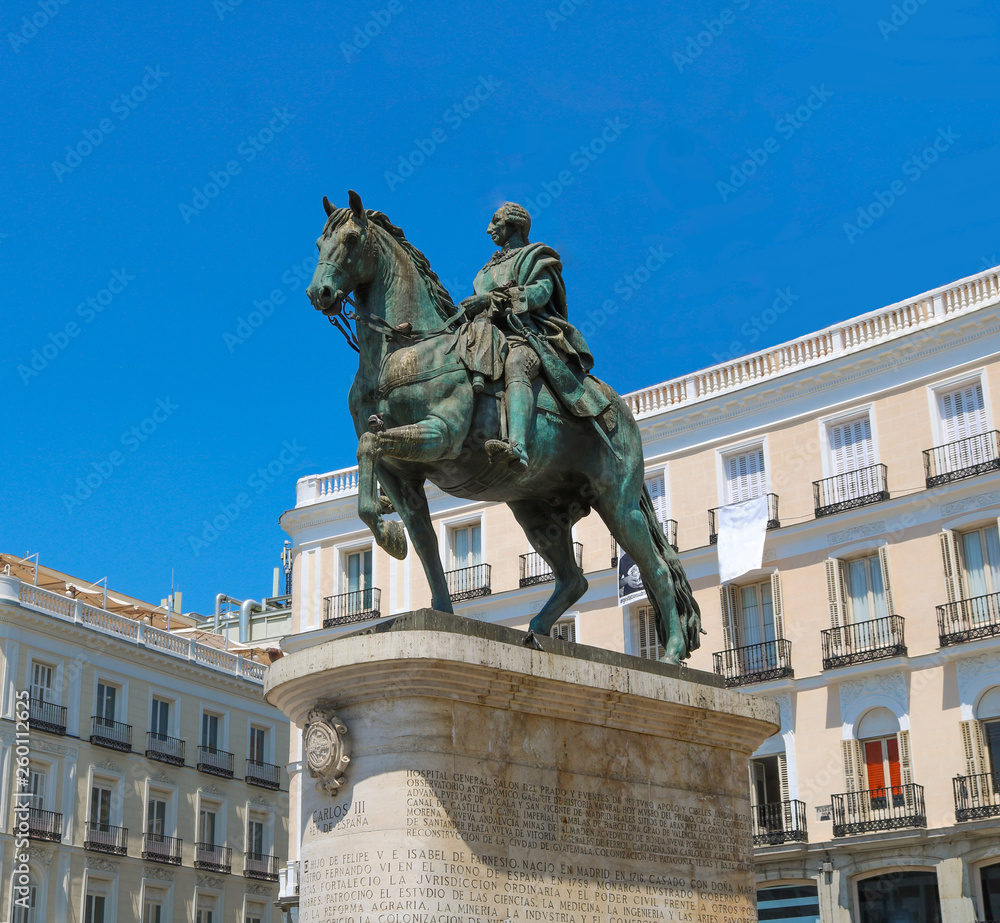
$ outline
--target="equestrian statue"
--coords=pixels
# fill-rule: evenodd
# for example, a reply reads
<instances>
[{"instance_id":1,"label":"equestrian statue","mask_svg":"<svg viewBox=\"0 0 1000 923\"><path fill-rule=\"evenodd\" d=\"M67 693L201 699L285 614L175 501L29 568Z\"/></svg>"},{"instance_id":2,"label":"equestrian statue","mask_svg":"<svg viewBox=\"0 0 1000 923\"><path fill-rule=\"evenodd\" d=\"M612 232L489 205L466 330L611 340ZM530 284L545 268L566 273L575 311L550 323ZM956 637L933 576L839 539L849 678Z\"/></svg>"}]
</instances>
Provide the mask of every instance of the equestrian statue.
<instances>
[{"instance_id":1,"label":"equestrian statue","mask_svg":"<svg viewBox=\"0 0 1000 923\"><path fill-rule=\"evenodd\" d=\"M366 210L356 192L349 191L349 208L336 208L324 197L327 221L318 242L319 260L307 293L312 305L338 327L359 355L358 371L349 393L349 406L358 438L358 513L381 547L400 560L407 555L407 533L423 565L436 610L454 612L424 489L427 480L454 497L505 502L554 577L553 593L529 625L530 635L548 636L553 625L586 591L588 583L574 555L572 526L594 509L640 569L666 662L679 663L700 646L701 615L679 559L667 541L646 488L639 430L629 409L616 392L590 373L594 360L582 335L569 321L560 258L549 246L529 242L530 217L523 207L507 202L495 212L487 230L498 250L475 278L473 295L456 306L424 256L382 212ZM401 521L384 518L393 509Z\"/></svg>"}]
</instances>

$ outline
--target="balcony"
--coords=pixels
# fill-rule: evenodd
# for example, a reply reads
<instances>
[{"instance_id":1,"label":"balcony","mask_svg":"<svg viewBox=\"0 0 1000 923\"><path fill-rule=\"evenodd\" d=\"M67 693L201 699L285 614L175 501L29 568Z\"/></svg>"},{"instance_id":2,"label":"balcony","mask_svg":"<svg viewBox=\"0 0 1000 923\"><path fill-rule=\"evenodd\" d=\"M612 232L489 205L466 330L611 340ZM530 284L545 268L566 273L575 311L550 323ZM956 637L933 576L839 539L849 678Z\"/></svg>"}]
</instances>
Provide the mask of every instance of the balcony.
<instances>
[{"instance_id":1,"label":"balcony","mask_svg":"<svg viewBox=\"0 0 1000 923\"><path fill-rule=\"evenodd\" d=\"M924 460L926 487L931 488L991 471L1000 469L1000 432L990 431L924 451Z\"/></svg>"},{"instance_id":2,"label":"balcony","mask_svg":"<svg viewBox=\"0 0 1000 923\"><path fill-rule=\"evenodd\" d=\"M772 530L780 528L778 508L778 495L771 493L765 495L767 499L768 513L767 530ZM722 507L708 510L709 524L709 540L710 544L717 544L718 540L718 518L717 514Z\"/></svg>"},{"instance_id":3,"label":"balcony","mask_svg":"<svg viewBox=\"0 0 1000 923\"><path fill-rule=\"evenodd\" d=\"M891 497L887 487L887 467L883 464L877 464L837 475L813 482L815 515L817 518L887 500Z\"/></svg>"},{"instance_id":4,"label":"balcony","mask_svg":"<svg viewBox=\"0 0 1000 923\"><path fill-rule=\"evenodd\" d=\"M247 851L245 855L244 877L249 878L272 881L277 881L279 877L278 866L278 857L267 854Z\"/></svg>"},{"instance_id":5,"label":"balcony","mask_svg":"<svg viewBox=\"0 0 1000 923\"><path fill-rule=\"evenodd\" d=\"M380 617L380 589L372 587L324 598L324 610L323 627L325 628L369 620Z\"/></svg>"},{"instance_id":6,"label":"balcony","mask_svg":"<svg viewBox=\"0 0 1000 923\"><path fill-rule=\"evenodd\" d=\"M280 786L280 767L266 762L247 759L246 764L245 779L247 783L274 790L278 790Z\"/></svg>"},{"instance_id":7,"label":"balcony","mask_svg":"<svg viewBox=\"0 0 1000 923\"><path fill-rule=\"evenodd\" d=\"M30 808L28 814L28 837L32 839L53 842L60 842L62 835L62 828L63 814L34 808Z\"/></svg>"},{"instance_id":8,"label":"balcony","mask_svg":"<svg viewBox=\"0 0 1000 923\"><path fill-rule=\"evenodd\" d=\"M87 823L84 844L84 848L88 850L124 856L127 852L128 829L123 827L91 821Z\"/></svg>"},{"instance_id":9,"label":"balcony","mask_svg":"<svg viewBox=\"0 0 1000 923\"><path fill-rule=\"evenodd\" d=\"M520 588L554 581L555 577L547 562L536 552L519 555L520 574L519 581ZM574 541L573 546L575 559L578 567L582 567L583 545Z\"/></svg>"},{"instance_id":10,"label":"balcony","mask_svg":"<svg viewBox=\"0 0 1000 923\"><path fill-rule=\"evenodd\" d=\"M752 684L794 675L791 663L791 642L784 639L774 640L714 653L714 672L724 678L728 687Z\"/></svg>"},{"instance_id":11,"label":"balcony","mask_svg":"<svg viewBox=\"0 0 1000 923\"><path fill-rule=\"evenodd\" d=\"M53 703L42 701L32 698L29 703L29 715L31 730L47 731L54 734L65 735L67 709Z\"/></svg>"},{"instance_id":12,"label":"balcony","mask_svg":"<svg viewBox=\"0 0 1000 923\"><path fill-rule=\"evenodd\" d=\"M926 827L926 812L924 802L924 791L922 786L911 783L892 787L832 795L833 821L833 837L887 830Z\"/></svg>"},{"instance_id":13,"label":"balcony","mask_svg":"<svg viewBox=\"0 0 1000 923\"><path fill-rule=\"evenodd\" d=\"M870 662L897 656L906 656L907 650L904 641L904 618L893 615L883 618L850 624L822 631L823 666L825 670L852 664Z\"/></svg>"},{"instance_id":14,"label":"balcony","mask_svg":"<svg viewBox=\"0 0 1000 923\"><path fill-rule=\"evenodd\" d=\"M954 777L953 782L956 816L958 822L1000 816L1000 773L983 773L975 775Z\"/></svg>"},{"instance_id":15,"label":"balcony","mask_svg":"<svg viewBox=\"0 0 1000 923\"><path fill-rule=\"evenodd\" d=\"M203 869L225 874L231 874L231 848L207 843L195 843L195 851L194 868Z\"/></svg>"},{"instance_id":16,"label":"balcony","mask_svg":"<svg viewBox=\"0 0 1000 923\"><path fill-rule=\"evenodd\" d=\"M181 766L185 764L185 741L155 732L147 732L147 740L145 754L146 758Z\"/></svg>"},{"instance_id":17,"label":"balcony","mask_svg":"<svg viewBox=\"0 0 1000 923\"><path fill-rule=\"evenodd\" d=\"M130 725L99 716L93 716L90 743L124 752L132 752L131 737L132 729Z\"/></svg>"},{"instance_id":18,"label":"balcony","mask_svg":"<svg viewBox=\"0 0 1000 923\"><path fill-rule=\"evenodd\" d=\"M143 837L143 842L141 858L145 860L153 861L180 866L182 854L182 839L147 832Z\"/></svg>"},{"instance_id":19,"label":"balcony","mask_svg":"<svg viewBox=\"0 0 1000 923\"><path fill-rule=\"evenodd\" d=\"M491 564L480 564L446 572L445 577L452 601L459 601L491 595Z\"/></svg>"},{"instance_id":20,"label":"balcony","mask_svg":"<svg viewBox=\"0 0 1000 923\"><path fill-rule=\"evenodd\" d=\"M804 802L796 800L783 801L752 806L753 828L753 841L755 846L781 845L787 842L807 842L806 814Z\"/></svg>"},{"instance_id":21,"label":"balcony","mask_svg":"<svg viewBox=\"0 0 1000 923\"><path fill-rule=\"evenodd\" d=\"M1000 592L988 595L962 600L936 607L939 630L939 640L942 647L1000 635Z\"/></svg>"},{"instance_id":22,"label":"balcony","mask_svg":"<svg viewBox=\"0 0 1000 923\"><path fill-rule=\"evenodd\" d=\"M225 778L234 778L234 757L232 753L209 746L201 745L198 749L197 770Z\"/></svg>"}]
</instances>

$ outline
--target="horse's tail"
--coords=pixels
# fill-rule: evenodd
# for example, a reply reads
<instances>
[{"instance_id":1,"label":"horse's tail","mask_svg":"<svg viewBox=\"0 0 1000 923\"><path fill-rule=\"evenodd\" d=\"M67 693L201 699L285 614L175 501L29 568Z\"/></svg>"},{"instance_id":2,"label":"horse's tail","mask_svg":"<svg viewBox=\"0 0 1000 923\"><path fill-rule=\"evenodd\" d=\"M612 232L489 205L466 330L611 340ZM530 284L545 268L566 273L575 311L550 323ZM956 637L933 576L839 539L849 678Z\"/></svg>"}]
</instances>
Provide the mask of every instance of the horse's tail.
<instances>
[{"instance_id":1,"label":"horse's tail","mask_svg":"<svg viewBox=\"0 0 1000 923\"><path fill-rule=\"evenodd\" d=\"M663 558L672 578L674 589L674 595L679 620L684 632L687 655L701 646L701 618L700 607L695 599L687 577L676 553L668 542L662 526L656 516L654 507L647 487L643 484L640 500L640 509L651 535L658 554ZM656 614L656 630L661 644L666 645L667 638L663 636L664 627L662 615L651 593L648 598Z\"/></svg>"}]
</instances>

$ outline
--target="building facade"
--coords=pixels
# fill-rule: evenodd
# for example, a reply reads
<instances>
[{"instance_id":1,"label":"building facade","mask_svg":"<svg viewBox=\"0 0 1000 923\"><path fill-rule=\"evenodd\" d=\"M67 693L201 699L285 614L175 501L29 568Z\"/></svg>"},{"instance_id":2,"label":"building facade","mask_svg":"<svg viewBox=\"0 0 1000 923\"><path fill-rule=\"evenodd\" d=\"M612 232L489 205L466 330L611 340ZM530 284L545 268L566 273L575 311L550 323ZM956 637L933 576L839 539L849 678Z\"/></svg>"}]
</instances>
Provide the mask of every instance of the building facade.
<instances>
[{"instance_id":1,"label":"building facade","mask_svg":"<svg viewBox=\"0 0 1000 923\"><path fill-rule=\"evenodd\" d=\"M0 918L16 923L71 921L75 923L277 923L282 917L274 905L287 852L287 778L282 769L289 742L287 719L262 700L265 665L251 649L226 651L214 638L191 639L195 619L172 614L170 632L151 623L166 624L164 610L113 594L111 609L83 601L66 577L64 594L34 583L30 575L8 564L0 578L0 864Z\"/></svg>"},{"instance_id":2,"label":"building facade","mask_svg":"<svg viewBox=\"0 0 1000 923\"><path fill-rule=\"evenodd\" d=\"M642 433L648 487L667 536L678 550L702 610L706 636L688 666L722 674L729 684L778 702L782 729L756 752L749 768L760 906L767 920L952 923L1000 919L1000 434L1000 274L994 269L769 349L625 396ZM430 602L419 561L389 559L356 517L357 471L352 468L299 480L295 507L281 518L294 546L293 631L319 640ZM457 614L524 628L547 598L551 576L504 506L457 500L429 486L428 495ZM600 519L590 515L576 526L577 553L590 589L556 628L568 639L648 657L660 655L649 607L644 600L618 605L618 550ZM761 566L726 584L719 581L719 532L728 527L727 506L766 496L767 529ZM294 854L297 830L298 742L293 731L290 835Z\"/></svg>"}]
</instances>

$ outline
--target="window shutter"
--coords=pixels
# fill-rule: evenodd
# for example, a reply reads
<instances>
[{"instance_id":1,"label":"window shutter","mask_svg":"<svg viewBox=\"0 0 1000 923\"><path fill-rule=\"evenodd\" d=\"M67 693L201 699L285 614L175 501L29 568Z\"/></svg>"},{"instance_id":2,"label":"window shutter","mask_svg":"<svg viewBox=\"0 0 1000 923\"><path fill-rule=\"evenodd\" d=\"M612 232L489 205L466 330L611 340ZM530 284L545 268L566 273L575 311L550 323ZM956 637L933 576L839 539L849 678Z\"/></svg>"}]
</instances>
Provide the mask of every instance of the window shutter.
<instances>
[{"instance_id":1,"label":"window shutter","mask_svg":"<svg viewBox=\"0 0 1000 923\"><path fill-rule=\"evenodd\" d=\"M961 721L961 729L965 762L965 775L972 776L982 773L986 764L981 724L978 720Z\"/></svg>"},{"instance_id":2,"label":"window shutter","mask_svg":"<svg viewBox=\"0 0 1000 923\"><path fill-rule=\"evenodd\" d=\"M735 588L728 585L721 585L720 590L720 598L725 649L730 650L738 647L737 621L740 610Z\"/></svg>"},{"instance_id":3,"label":"window shutter","mask_svg":"<svg viewBox=\"0 0 1000 923\"><path fill-rule=\"evenodd\" d=\"M748 452L730 456L727 460L727 474L728 503L736 503L764 495L766 488L766 482L763 450L761 446Z\"/></svg>"},{"instance_id":4,"label":"window shutter","mask_svg":"<svg viewBox=\"0 0 1000 923\"><path fill-rule=\"evenodd\" d=\"M961 573L961 554L957 535L952 530L945 530L940 533L941 550L947 602L951 603L962 599Z\"/></svg>"},{"instance_id":5,"label":"window shutter","mask_svg":"<svg viewBox=\"0 0 1000 923\"><path fill-rule=\"evenodd\" d=\"M665 477L663 473L645 479L645 484L649 492L653 505L657 521L662 525L668 520L667 501L665 487Z\"/></svg>"},{"instance_id":6,"label":"window shutter","mask_svg":"<svg viewBox=\"0 0 1000 923\"><path fill-rule=\"evenodd\" d=\"M637 615L639 643L639 656L646 659L657 660L663 655L664 651L660 645L656 634L655 621L655 615L653 607L639 607Z\"/></svg>"},{"instance_id":7,"label":"window shutter","mask_svg":"<svg viewBox=\"0 0 1000 923\"><path fill-rule=\"evenodd\" d=\"M845 784L847 792L857 792L865 790L863 775L864 756L860 741L852 739L842 741L842 746L844 762Z\"/></svg>"},{"instance_id":8,"label":"window shutter","mask_svg":"<svg viewBox=\"0 0 1000 923\"><path fill-rule=\"evenodd\" d=\"M774 621L774 630L775 638L779 640L785 638L783 615L783 605L781 591L781 581L779 572L775 571L771 575L772 608Z\"/></svg>"},{"instance_id":9,"label":"window shutter","mask_svg":"<svg viewBox=\"0 0 1000 923\"><path fill-rule=\"evenodd\" d=\"M870 422L868 415L857 419L829 427L829 438L834 474L840 474L865 468L875 464Z\"/></svg>"},{"instance_id":10,"label":"window shutter","mask_svg":"<svg viewBox=\"0 0 1000 923\"><path fill-rule=\"evenodd\" d=\"M828 602L830 617L830 625L834 628L840 627L844 622L844 603L842 563L839 559L831 558L826 561L826 573Z\"/></svg>"},{"instance_id":11,"label":"window shutter","mask_svg":"<svg viewBox=\"0 0 1000 923\"><path fill-rule=\"evenodd\" d=\"M906 786L912 784L913 780L912 776L911 755L909 736L909 731L901 730L897 734L901 781L902 785Z\"/></svg>"},{"instance_id":12,"label":"window shutter","mask_svg":"<svg viewBox=\"0 0 1000 923\"><path fill-rule=\"evenodd\" d=\"M781 797L782 802L789 800L789 792L786 754L782 753L777 755Z\"/></svg>"},{"instance_id":13,"label":"window shutter","mask_svg":"<svg viewBox=\"0 0 1000 923\"><path fill-rule=\"evenodd\" d=\"M885 604L888 615L893 615L897 614L894 604L891 585L890 574L888 563L888 556L887 545L883 545L879 547L879 559L882 572L884 592Z\"/></svg>"}]
</instances>

